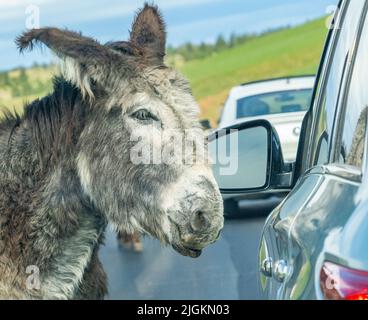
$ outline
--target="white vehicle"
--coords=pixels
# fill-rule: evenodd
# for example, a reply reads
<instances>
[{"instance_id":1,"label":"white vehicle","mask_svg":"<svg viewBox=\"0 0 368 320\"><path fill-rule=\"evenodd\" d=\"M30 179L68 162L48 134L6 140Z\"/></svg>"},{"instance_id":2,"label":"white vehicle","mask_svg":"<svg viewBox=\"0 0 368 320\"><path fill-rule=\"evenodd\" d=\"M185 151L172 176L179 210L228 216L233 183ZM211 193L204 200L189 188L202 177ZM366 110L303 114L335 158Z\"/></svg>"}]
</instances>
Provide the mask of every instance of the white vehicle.
<instances>
[{"instance_id":1,"label":"white vehicle","mask_svg":"<svg viewBox=\"0 0 368 320\"><path fill-rule=\"evenodd\" d=\"M280 78L248 83L235 87L231 90L228 98L224 106L219 123L219 128L224 128L244 122L259 119L266 119L274 126L279 136L281 142L284 159L287 161L295 161L300 132L301 125L306 112L310 104L315 78L314 76L293 76L295 77Z\"/></svg>"}]
</instances>

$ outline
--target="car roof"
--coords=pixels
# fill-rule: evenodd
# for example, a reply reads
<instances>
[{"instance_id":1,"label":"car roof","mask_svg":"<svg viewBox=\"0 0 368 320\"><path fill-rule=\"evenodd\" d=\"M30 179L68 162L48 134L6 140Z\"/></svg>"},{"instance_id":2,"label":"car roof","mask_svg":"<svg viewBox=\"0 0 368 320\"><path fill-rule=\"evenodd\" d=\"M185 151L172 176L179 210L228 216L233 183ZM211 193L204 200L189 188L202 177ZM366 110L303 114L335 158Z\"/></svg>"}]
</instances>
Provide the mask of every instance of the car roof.
<instances>
[{"instance_id":1,"label":"car roof","mask_svg":"<svg viewBox=\"0 0 368 320\"><path fill-rule=\"evenodd\" d=\"M297 76L283 77L263 80L250 82L237 86L231 89L230 94L230 98L237 99L254 95L274 92L290 90L294 90L311 89L314 87L315 77L314 75L308 75L304 76Z\"/></svg>"},{"instance_id":2,"label":"car roof","mask_svg":"<svg viewBox=\"0 0 368 320\"><path fill-rule=\"evenodd\" d=\"M291 81L296 79L300 79L307 78L307 79L311 78L315 79L315 75L309 74L311 75L302 75L290 76L278 77L266 79L259 80L247 82L240 85L241 86L245 86L255 84L263 83L272 81L287 80Z\"/></svg>"}]
</instances>

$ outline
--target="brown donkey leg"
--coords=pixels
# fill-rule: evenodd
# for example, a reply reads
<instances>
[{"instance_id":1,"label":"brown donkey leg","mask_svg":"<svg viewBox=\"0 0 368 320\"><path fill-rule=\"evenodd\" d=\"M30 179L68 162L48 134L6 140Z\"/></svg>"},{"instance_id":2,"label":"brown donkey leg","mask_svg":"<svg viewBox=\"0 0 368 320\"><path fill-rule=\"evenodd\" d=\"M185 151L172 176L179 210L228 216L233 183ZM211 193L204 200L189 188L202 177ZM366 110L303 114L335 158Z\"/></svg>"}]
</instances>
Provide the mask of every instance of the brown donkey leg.
<instances>
[{"instance_id":1,"label":"brown donkey leg","mask_svg":"<svg viewBox=\"0 0 368 320\"><path fill-rule=\"evenodd\" d=\"M141 236L140 236L139 232L134 232L133 234L129 234L124 231L119 231L117 235L117 237L119 241L124 248L128 250L132 249L136 252L142 252L143 250L143 244L141 240Z\"/></svg>"}]
</instances>

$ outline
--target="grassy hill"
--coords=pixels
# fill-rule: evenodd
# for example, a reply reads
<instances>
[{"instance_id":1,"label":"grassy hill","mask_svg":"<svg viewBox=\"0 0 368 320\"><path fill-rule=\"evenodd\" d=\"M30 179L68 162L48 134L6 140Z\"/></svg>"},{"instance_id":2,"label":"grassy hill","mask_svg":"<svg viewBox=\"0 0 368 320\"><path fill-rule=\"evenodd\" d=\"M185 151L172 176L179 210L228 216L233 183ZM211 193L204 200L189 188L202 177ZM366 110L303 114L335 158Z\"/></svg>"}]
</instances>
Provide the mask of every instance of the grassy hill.
<instances>
[{"instance_id":1,"label":"grassy hill","mask_svg":"<svg viewBox=\"0 0 368 320\"><path fill-rule=\"evenodd\" d=\"M253 39L246 43L202 60L191 61L183 65L181 70L191 82L194 94L202 109L202 117L214 120L218 118L220 109L226 98L230 88L241 83L250 81L279 76L305 74L314 74L318 66L327 32L325 25L325 19L319 19L294 28L272 33Z\"/></svg>"},{"instance_id":2,"label":"grassy hill","mask_svg":"<svg viewBox=\"0 0 368 320\"><path fill-rule=\"evenodd\" d=\"M204 58L185 62L175 63L184 75L190 80L194 94L201 107L202 117L210 119L213 123L217 120L221 107L224 102L231 87L244 82L265 78L288 75L309 74L314 74L318 65L327 31L325 24L325 19L319 19L297 27L269 33L258 37L253 37L244 43ZM19 69L0 74L0 110L5 107L21 111L24 103L46 94L51 90L51 79L57 68L53 66L46 67L38 66L30 69Z\"/></svg>"},{"instance_id":3,"label":"grassy hill","mask_svg":"<svg viewBox=\"0 0 368 320\"><path fill-rule=\"evenodd\" d=\"M21 112L25 103L30 102L39 97L41 97L48 93L52 90L52 78L55 73L57 73L57 67L53 65L47 66L37 66L27 69L22 68L0 73L0 111L6 107L11 110L15 110Z\"/></svg>"}]
</instances>

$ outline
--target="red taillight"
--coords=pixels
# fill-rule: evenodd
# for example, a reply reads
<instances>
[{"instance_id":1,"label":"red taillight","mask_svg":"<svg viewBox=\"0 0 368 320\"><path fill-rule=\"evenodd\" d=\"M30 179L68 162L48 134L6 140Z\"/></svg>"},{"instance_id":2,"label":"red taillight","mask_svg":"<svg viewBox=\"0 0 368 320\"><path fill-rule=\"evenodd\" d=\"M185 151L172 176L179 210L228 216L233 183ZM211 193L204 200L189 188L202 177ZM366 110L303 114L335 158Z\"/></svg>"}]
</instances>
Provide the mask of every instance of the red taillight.
<instances>
[{"instance_id":1,"label":"red taillight","mask_svg":"<svg viewBox=\"0 0 368 320\"><path fill-rule=\"evenodd\" d=\"M349 296L345 299L348 300L368 300L368 294L354 294Z\"/></svg>"},{"instance_id":2,"label":"red taillight","mask_svg":"<svg viewBox=\"0 0 368 320\"><path fill-rule=\"evenodd\" d=\"M332 300L368 300L368 272L351 269L334 264L330 262L325 262L321 270L320 277L320 285L325 299Z\"/></svg>"}]
</instances>

